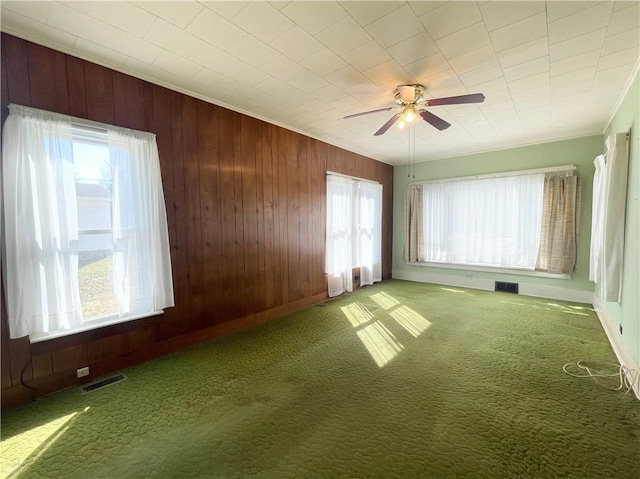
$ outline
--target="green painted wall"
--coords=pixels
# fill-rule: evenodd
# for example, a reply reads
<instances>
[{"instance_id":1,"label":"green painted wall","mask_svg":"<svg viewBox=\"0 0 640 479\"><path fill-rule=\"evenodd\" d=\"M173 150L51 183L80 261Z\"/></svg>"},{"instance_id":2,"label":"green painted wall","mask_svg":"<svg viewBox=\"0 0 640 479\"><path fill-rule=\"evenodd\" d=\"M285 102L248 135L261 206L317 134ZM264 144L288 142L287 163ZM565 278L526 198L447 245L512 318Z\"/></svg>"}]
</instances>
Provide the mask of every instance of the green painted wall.
<instances>
[{"instance_id":1,"label":"green painted wall","mask_svg":"<svg viewBox=\"0 0 640 479\"><path fill-rule=\"evenodd\" d=\"M618 133L631 131L629 144L630 148L625 235L625 246L623 268L623 276L622 299L621 303L606 303L606 308L613 323L623 327L622 339L629 352L638 364L640 361L640 76L636 76L635 80L607 129L606 134ZM599 292L598 286L595 292Z\"/></svg>"},{"instance_id":2,"label":"green painted wall","mask_svg":"<svg viewBox=\"0 0 640 479\"><path fill-rule=\"evenodd\" d=\"M495 280L548 286L593 292L594 284L588 280L591 219L591 203L594 168L593 163L594 157L603 152L603 135L593 136L483 153L419 163L415 167L415 178L407 178L408 168L404 166L394 167L394 220L393 273L418 275L428 273L442 275L463 276ZM575 164L582 181L582 200L578 238L577 261L577 270L571 279L547 278L494 273L458 270L407 265L403 260L404 240L404 196L408 182L484 174L564 165Z\"/></svg>"}]
</instances>

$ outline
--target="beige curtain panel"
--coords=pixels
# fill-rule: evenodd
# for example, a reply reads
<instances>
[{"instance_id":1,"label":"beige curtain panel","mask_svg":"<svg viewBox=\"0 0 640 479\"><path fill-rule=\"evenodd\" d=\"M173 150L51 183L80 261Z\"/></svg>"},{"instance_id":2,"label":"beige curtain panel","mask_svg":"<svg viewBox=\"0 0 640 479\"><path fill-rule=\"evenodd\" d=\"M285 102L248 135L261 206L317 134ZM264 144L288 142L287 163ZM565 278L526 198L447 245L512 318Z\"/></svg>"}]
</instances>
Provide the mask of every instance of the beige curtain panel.
<instances>
[{"instance_id":1,"label":"beige curtain panel","mask_svg":"<svg viewBox=\"0 0 640 479\"><path fill-rule=\"evenodd\" d=\"M581 195L581 183L579 177L574 175L566 177L564 173L549 173L545 176L540 247L535 270L558 274L571 274L575 268L576 258L578 223L580 211Z\"/></svg>"},{"instance_id":2,"label":"beige curtain panel","mask_svg":"<svg viewBox=\"0 0 640 479\"><path fill-rule=\"evenodd\" d=\"M405 223L406 227L405 246L405 262L413 262L424 261L423 214L423 189L422 185L408 185L405 201Z\"/></svg>"}]
</instances>

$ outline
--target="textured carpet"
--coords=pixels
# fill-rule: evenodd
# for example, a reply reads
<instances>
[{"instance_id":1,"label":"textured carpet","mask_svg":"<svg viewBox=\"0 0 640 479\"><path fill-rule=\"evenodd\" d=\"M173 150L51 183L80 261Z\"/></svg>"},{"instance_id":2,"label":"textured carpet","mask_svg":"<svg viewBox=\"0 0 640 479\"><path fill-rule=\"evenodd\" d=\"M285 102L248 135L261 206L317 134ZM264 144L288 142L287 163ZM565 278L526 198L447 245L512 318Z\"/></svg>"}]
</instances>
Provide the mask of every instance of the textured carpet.
<instances>
[{"instance_id":1,"label":"textured carpet","mask_svg":"<svg viewBox=\"0 0 640 479\"><path fill-rule=\"evenodd\" d=\"M576 379L562 373L563 364L581 359L602 362L616 361L594 312L586 305L391 280L231 336L126 370L126 381L84 396L74 388L6 412L2 415L2 472L12 477L47 478L196 477L255 478L638 478L640 469L640 403L629 394L607 390L588 379Z\"/></svg>"}]
</instances>

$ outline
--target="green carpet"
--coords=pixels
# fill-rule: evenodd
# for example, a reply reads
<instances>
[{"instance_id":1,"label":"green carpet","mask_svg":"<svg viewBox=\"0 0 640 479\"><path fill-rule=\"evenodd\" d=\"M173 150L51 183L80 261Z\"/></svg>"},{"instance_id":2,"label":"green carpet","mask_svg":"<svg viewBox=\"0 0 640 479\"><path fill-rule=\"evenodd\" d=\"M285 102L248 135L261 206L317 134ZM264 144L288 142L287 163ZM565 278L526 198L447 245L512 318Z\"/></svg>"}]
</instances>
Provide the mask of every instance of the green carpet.
<instances>
[{"instance_id":1,"label":"green carpet","mask_svg":"<svg viewBox=\"0 0 640 479\"><path fill-rule=\"evenodd\" d=\"M248 330L148 363L125 370L128 380L84 396L73 388L2 414L2 473L11 477L46 478L181 478L202 477L241 478L640 478L640 403L633 396L600 387L591 380L572 378L562 372L563 364L580 360L616 362L594 311L589 306L513 295L391 280Z\"/></svg>"}]
</instances>

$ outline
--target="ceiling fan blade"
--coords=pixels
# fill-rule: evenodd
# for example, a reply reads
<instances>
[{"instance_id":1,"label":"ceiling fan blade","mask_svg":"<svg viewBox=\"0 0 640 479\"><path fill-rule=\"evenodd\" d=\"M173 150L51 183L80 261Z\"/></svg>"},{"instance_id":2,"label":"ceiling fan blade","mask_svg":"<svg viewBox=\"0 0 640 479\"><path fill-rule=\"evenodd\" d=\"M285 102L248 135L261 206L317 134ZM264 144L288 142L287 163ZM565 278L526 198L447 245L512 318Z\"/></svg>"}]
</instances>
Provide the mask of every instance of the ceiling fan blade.
<instances>
[{"instance_id":1,"label":"ceiling fan blade","mask_svg":"<svg viewBox=\"0 0 640 479\"><path fill-rule=\"evenodd\" d=\"M387 111L392 109L395 107L386 107L388 108L384 108L368 111L362 112L345 116L343 119L347 119L356 117L366 115L383 111Z\"/></svg>"},{"instance_id":2,"label":"ceiling fan blade","mask_svg":"<svg viewBox=\"0 0 640 479\"><path fill-rule=\"evenodd\" d=\"M436 128L441 131L447 129L452 125L447 122L441 118L429 112L429 111L424 110L419 112L419 113L423 120L429 123Z\"/></svg>"},{"instance_id":3,"label":"ceiling fan blade","mask_svg":"<svg viewBox=\"0 0 640 479\"><path fill-rule=\"evenodd\" d=\"M476 94L472 94L450 97L431 99L426 100L427 106L433 106L455 104L476 103L480 103L484 101L485 97L482 93L478 93Z\"/></svg>"},{"instance_id":4,"label":"ceiling fan blade","mask_svg":"<svg viewBox=\"0 0 640 479\"><path fill-rule=\"evenodd\" d=\"M412 85L398 85L397 90L400 95L401 99L406 103L411 103L415 101L415 87Z\"/></svg>"},{"instance_id":5,"label":"ceiling fan blade","mask_svg":"<svg viewBox=\"0 0 640 479\"><path fill-rule=\"evenodd\" d=\"M398 119L401 116L402 112L400 112L391 117L379 130L374 133L374 136L379 136L385 133Z\"/></svg>"}]
</instances>

